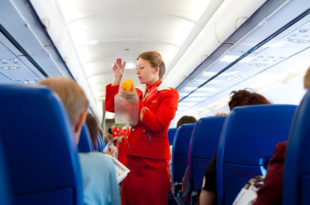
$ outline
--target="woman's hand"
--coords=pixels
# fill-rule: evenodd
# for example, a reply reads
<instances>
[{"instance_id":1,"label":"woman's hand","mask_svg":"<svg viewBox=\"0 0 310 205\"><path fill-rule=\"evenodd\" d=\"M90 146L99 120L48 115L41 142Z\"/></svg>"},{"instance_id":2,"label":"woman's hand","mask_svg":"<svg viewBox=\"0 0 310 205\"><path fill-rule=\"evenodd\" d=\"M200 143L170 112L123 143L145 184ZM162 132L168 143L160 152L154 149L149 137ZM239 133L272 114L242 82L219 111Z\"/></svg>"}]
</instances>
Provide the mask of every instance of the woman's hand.
<instances>
[{"instance_id":1,"label":"woman's hand","mask_svg":"<svg viewBox=\"0 0 310 205\"><path fill-rule=\"evenodd\" d=\"M120 137L116 137L115 136L114 141L118 146L119 144L120 143L121 143L123 139L123 136L118 136Z\"/></svg>"},{"instance_id":2,"label":"woman's hand","mask_svg":"<svg viewBox=\"0 0 310 205\"><path fill-rule=\"evenodd\" d=\"M114 150L109 147L108 148L106 151L106 155L107 154L111 156L114 157L115 150Z\"/></svg>"},{"instance_id":3,"label":"woman's hand","mask_svg":"<svg viewBox=\"0 0 310 205\"><path fill-rule=\"evenodd\" d=\"M119 85L123 76L123 75L125 68L126 64L125 60L124 63L121 58L117 58L112 68L113 74L114 76L113 80L112 85Z\"/></svg>"}]
</instances>

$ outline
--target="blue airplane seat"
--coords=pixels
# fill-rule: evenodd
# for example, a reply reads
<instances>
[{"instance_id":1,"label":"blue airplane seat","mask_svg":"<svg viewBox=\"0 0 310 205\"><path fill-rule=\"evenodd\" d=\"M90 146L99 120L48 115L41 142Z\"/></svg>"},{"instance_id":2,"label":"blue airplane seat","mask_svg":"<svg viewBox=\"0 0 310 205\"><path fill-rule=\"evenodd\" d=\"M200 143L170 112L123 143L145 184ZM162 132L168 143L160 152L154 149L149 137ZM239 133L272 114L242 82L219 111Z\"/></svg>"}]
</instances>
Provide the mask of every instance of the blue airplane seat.
<instances>
[{"instance_id":1,"label":"blue airplane seat","mask_svg":"<svg viewBox=\"0 0 310 205\"><path fill-rule=\"evenodd\" d=\"M92 152L93 150L93 148L90 135L88 128L86 123L84 123L84 126L83 124L80 136L80 140L78 144L78 151L81 152L85 153L88 152Z\"/></svg>"},{"instance_id":2,"label":"blue airplane seat","mask_svg":"<svg viewBox=\"0 0 310 205\"><path fill-rule=\"evenodd\" d=\"M174 140L175 134L177 129L175 128L170 128L169 127L168 132L169 145L172 145Z\"/></svg>"},{"instance_id":3,"label":"blue airplane seat","mask_svg":"<svg viewBox=\"0 0 310 205\"><path fill-rule=\"evenodd\" d=\"M104 149L106 145L106 144L103 138L100 133L101 132L98 132L97 143L95 145L95 150L99 152L102 152Z\"/></svg>"},{"instance_id":4,"label":"blue airplane seat","mask_svg":"<svg viewBox=\"0 0 310 205\"><path fill-rule=\"evenodd\" d=\"M186 167L188 166L188 153L189 145L192 134L193 129L195 125L195 123L190 123L192 124L186 124L182 125L177 129L174 140L173 144L172 153L172 170L173 180L175 184L178 184L182 182L182 179L184 175Z\"/></svg>"},{"instance_id":5,"label":"blue airplane seat","mask_svg":"<svg viewBox=\"0 0 310 205\"><path fill-rule=\"evenodd\" d=\"M8 184L7 175L7 168L6 163L4 159L3 152L2 143L0 143L0 183L0 204L3 205L7 205L11 204L10 197L10 187L11 189L9 182ZM2 139L1 134L1 129L0 132L0 140Z\"/></svg>"},{"instance_id":6,"label":"blue airplane seat","mask_svg":"<svg viewBox=\"0 0 310 205\"><path fill-rule=\"evenodd\" d=\"M295 105L255 105L250 106L244 106L233 109L224 124L219 142L217 160L217 194L219 204L222 204L223 199L225 204L231 205L237 195L241 189L247 182L251 178L261 174L259 160L262 157L269 157L273 155L274 148L277 143L288 139L289 131L296 108Z\"/></svg>"},{"instance_id":7,"label":"blue airplane seat","mask_svg":"<svg viewBox=\"0 0 310 205\"><path fill-rule=\"evenodd\" d=\"M289 138L287 150L286 155L284 172L283 195L283 204L288 205L295 204L306 205L310 204L310 197L309 199L310 191L310 148L309 150L310 144L310 90L308 89L295 114Z\"/></svg>"},{"instance_id":8,"label":"blue airplane seat","mask_svg":"<svg viewBox=\"0 0 310 205\"><path fill-rule=\"evenodd\" d=\"M0 85L0 128L5 158L10 176L9 180L12 188L12 200L15 205L23 205L27 204L36 205L50 205L55 204L62 205L73 204L78 205L82 204L83 195L81 173L77 149L71 124L64 108L58 97L49 89L45 88L29 87L17 85Z\"/></svg>"},{"instance_id":9,"label":"blue airplane seat","mask_svg":"<svg viewBox=\"0 0 310 205\"><path fill-rule=\"evenodd\" d=\"M210 117L202 118L198 121L194 129L192 137L190 142L189 151L189 183L193 191L197 192L201 186L203 177L207 166L217 151L218 142L224 122L227 117L219 116Z\"/></svg>"}]
</instances>

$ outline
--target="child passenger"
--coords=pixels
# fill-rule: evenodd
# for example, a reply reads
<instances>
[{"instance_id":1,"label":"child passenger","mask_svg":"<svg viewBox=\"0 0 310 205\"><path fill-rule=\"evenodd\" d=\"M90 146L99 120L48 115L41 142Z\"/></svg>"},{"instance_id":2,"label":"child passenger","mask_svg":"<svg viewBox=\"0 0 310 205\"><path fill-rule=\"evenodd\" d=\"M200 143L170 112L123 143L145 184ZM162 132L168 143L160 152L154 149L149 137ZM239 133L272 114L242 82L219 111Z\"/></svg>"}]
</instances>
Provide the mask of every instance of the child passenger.
<instances>
[{"instance_id":1,"label":"child passenger","mask_svg":"<svg viewBox=\"0 0 310 205\"><path fill-rule=\"evenodd\" d=\"M119 205L120 201L119 188L116 179L114 167L112 160L107 156L98 152L92 152L90 153L79 153L80 163L82 173L83 187L83 204L95 205L106 204L112 204ZM39 85L43 85L53 90L61 99L68 114L74 134L77 145L78 144L82 126L84 123L87 115L87 111L89 103L83 90L77 83L69 78L63 77L53 77L40 81Z\"/></svg>"}]
</instances>

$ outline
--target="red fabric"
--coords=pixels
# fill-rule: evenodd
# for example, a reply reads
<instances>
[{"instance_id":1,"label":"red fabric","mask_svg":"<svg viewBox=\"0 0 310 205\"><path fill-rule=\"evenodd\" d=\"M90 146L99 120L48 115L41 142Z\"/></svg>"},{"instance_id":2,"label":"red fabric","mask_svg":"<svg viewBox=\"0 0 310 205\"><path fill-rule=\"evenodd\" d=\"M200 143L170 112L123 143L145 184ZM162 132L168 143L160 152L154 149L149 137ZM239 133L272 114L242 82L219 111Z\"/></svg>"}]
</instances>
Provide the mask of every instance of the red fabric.
<instances>
[{"instance_id":1,"label":"red fabric","mask_svg":"<svg viewBox=\"0 0 310 205\"><path fill-rule=\"evenodd\" d=\"M163 160L149 159L129 156L127 165L130 170L128 175L122 183L121 196L122 201L122 205L163 205L168 203L168 199L170 183L170 178L168 168L169 160Z\"/></svg>"},{"instance_id":2,"label":"red fabric","mask_svg":"<svg viewBox=\"0 0 310 205\"><path fill-rule=\"evenodd\" d=\"M119 127L117 127L113 129L112 133L112 137L118 137L123 136L123 140L117 145L116 143L116 146L118 150L118 160L126 166L127 156L128 150L127 139L130 133L130 129L123 128Z\"/></svg>"},{"instance_id":3,"label":"red fabric","mask_svg":"<svg viewBox=\"0 0 310 205\"><path fill-rule=\"evenodd\" d=\"M127 141L122 140L124 141L120 142L118 146L117 145L118 151L118 160L123 164L126 166L127 166L127 158L128 148Z\"/></svg>"},{"instance_id":4,"label":"red fabric","mask_svg":"<svg viewBox=\"0 0 310 205\"><path fill-rule=\"evenodd\" d=\"M269 163L266 176L264 182L263 186L258 190L257 194L257 198L254 204L255 205L277 205L277 204L281 205L282 203L282 194L283 180L284 164L287 145L287 142L281 142L276 145L275 149L274 154Z\"/></svg>"},{"instance_id":5,"label":"red fabric","mask_svg":"<svg viewBox=\"0 0 310 205\"><path fill-rule=\"evenodd\" d=\"M157 88L161 83L161 81L159 80L152 85L150 85L146 84L146 90L152 90L157 89Z\"/></svg>"},{"instance_id":6,"label":"red fabric","mask_svg":"<svg viewBox=\"0 0 310 205\"><path fill-rule=\"evenodd\" d=\"M136 88L139 98L140 111L143 110L143 117L141 122L140 118L136 126L132 127L130 135L128 138L128 154L134 156L152 159L170 159L171 157L168 136L168 129L171 121L174 117L177 108L179 96L177 91L172 88L166 88L168 89L158 91L157 87L158 83L155 83L156 86L151 87L152 92L148 94L147 98L143 100L143 92ZM106 92L105 109L110 112L114 112L114 97L118 92L120 86L112 86L109 84L106 88Z\"/></svg>"}]
</instances>

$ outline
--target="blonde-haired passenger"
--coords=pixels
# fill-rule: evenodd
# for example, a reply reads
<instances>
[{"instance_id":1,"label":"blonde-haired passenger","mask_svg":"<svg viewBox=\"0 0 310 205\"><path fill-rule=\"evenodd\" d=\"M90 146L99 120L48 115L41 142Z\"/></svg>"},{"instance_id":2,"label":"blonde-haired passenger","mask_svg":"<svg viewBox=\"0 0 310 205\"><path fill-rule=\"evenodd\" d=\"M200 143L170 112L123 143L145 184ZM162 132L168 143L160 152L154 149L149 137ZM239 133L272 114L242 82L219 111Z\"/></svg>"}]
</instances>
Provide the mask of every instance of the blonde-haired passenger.
<instances>
[{"instance_id":1,"label":"blonde-haired passenger","mask_svg":"<svg viewBox=\"0 0 310 205\"><path fill-rule=\"evenodd\" d=\"M112 160L107 156L98 152L94 152L90 153L79 153L80 164L82 173L83 187L83 204L89 204L93 205L100 204L120 204L119 188L116 179L114 166ZM63 77L53 77L40 81L39 84L47 87L54 91L59 97L63 103L69 117L75 137L76 144L78 144L82 126L84 123L87 115L87 111L89 104L88 100L83 90L76 82L69 78Z\"/></svg>"},{"instance_id":2,"label":"blonde-haired passenger","mask_svg":"<svg viewBox=\"0 0 310 205\"><path fill-rule=\"evenodd\" d=\"M306 72L305 76L304 77L304 88L306 89L310 88L310 66L309 66L307 71Z\"/></svg>"}]
</instances>

